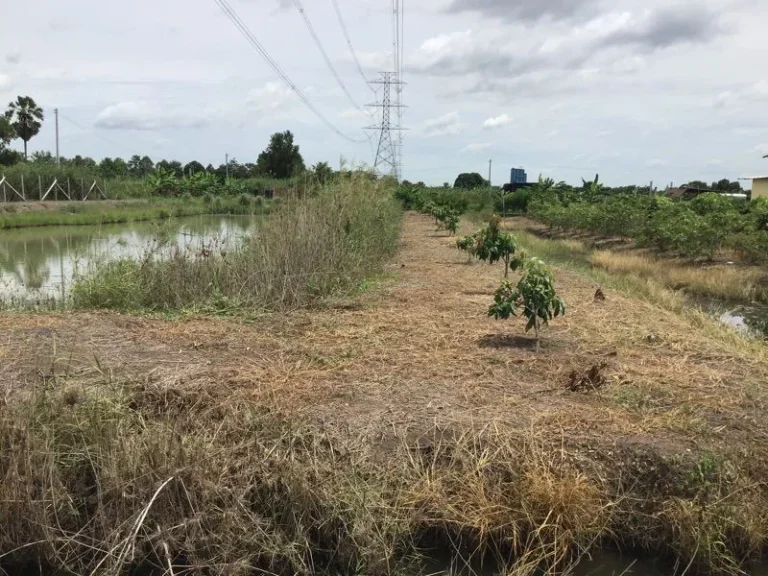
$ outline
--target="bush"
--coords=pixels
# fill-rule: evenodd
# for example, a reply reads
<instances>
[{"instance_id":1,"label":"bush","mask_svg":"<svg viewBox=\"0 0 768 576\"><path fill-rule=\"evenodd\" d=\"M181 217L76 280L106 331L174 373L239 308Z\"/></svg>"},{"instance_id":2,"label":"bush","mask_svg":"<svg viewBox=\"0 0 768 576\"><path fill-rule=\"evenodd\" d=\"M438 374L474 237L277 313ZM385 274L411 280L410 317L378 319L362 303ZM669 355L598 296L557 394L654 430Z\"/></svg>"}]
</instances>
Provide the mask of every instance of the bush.
<instances>
[{"instance_id":1,"label":"bush","mask_svg":"<svg viewBox=\"0 0 768 576\"><path fill-rule=\"evenodd\" d=\"M181 251L164 260L147 256L139 261L131 260L98 264L84 276L76 280L72 293L73 305L77 307L155 310L176 310L192 307L205 307L221 311L221 302L226 301L229 308L288 309L308 305L327 295L352 288L368 275L379 271L385 259L395 251L402 213L390 190L378 189L381 185L355 178L333 183L308 199L285 200L262 222L258 231L241 246L228 251L226 255ZM222 203L221 198L215 198L213 204Z\"/></svg>"},{"instance_id":2,"label":"bush","mask_svg":"<svg viewBox=\"0 0 768 576\"><path fill-rule=\"evenodd\" d=\"M224 212L224 203L221 197L214 197L210 203L210 208L213 213L220 214Z\"/></svg>"},{"instance_id":3,"label":"bush","mask_svg":"<svg viewBox=\"0 0 768 576\"><path fill-rule=\"evenodd\" d=\"M532 197L531 191L527 189L524 189L509 193L503 193L503 203L501 198L497 199L495 207L497 212L501 213L502 211L506 214L511 213L527 213Z\"/></svg>"}]
</instances>

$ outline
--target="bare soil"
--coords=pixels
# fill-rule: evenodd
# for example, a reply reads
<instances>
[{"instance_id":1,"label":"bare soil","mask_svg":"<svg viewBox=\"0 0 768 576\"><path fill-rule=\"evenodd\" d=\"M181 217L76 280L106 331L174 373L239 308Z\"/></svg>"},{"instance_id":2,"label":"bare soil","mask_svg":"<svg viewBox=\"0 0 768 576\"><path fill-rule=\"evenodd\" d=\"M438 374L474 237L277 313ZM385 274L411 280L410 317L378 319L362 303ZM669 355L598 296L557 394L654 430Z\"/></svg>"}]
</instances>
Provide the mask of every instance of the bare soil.
<instances>
[{"instance_id":1,"label":"bare soil","mask_svg":"<svg viewBox=\"0 0 768 576\"><path fill-rule=\"evenodd\" d=\"M469 262L455 247L455 238L435 233L429 217L408 214L398 254L389 267L387 278L354 300L320 309L248 320L220 318L160 319L105 313L38 314L0 313L0 379L6 402L23 395L51 373L75 382L97 381L107 374L114 380L144 380L202 394L209 390L259 403L273 411L370 438L385 445L394 432L427 430L432 427L494 426L565 440L586 460L626 448L663 455L708 451L768 461L768 421L764 418L768 395L768 360L765 344L748 342L699 318L682 316L605 289L606 301L595 302L595 285L578 274L556 268L557 287L568 304L567 315L544 330L541 354L537 354L521 319L500 323L486 316L504 267ZM569 390L574 381L600 384Z\"/></svg>"}]
</instances>

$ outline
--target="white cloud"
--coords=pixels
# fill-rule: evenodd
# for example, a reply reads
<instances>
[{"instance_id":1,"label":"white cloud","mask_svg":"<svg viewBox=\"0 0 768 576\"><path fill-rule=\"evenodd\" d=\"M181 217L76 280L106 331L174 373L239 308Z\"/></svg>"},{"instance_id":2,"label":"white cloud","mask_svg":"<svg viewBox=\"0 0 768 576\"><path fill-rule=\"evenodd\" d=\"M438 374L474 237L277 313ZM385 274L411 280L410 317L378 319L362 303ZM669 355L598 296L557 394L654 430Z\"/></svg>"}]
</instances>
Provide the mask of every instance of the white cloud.
<instances>
[{"instance_id":1,"label":"white cloud","mask_svg":"<svg viewBox=\"0 0 768 576\"><path fill-rule=\"evenodd\" d=\"M512 122L512 118L506 113L504 113L498 116L486 119L483 123L483 129L493 129L500 128L509 124Z\"/></svg>"},{"instance_id":2,"label":"white cloud","mask_svg":"<svg viewBox=\"0 0 768 576\"><path fill-rule=\"evenodd\" d=\"M756 152L761 155L768 155L768 142L764 143L763 143L756 145L753 149L753 151Z\"/></svg>"},{"instance_id":3,"label":"white cloud","mask_svg":"<svg viewBox=\"0 0 768 576\"><path fill-rule=\"evenodd\" d=\"M11 65L16 65L20 63L21 59L21 54L18 52L14 52L7 54L5 58L6 62Z\"/></svg>"},{"instance_id":4,"label":"white cloud","mask_svg":"<svg viewBox=\"0 0 768 576\"><path fill-rule=\"evenodd\" d=\"M442 116L435 118L426 120L419 129L418 133L424 137L433 137L458 134L466 127L461 121L458 112L451 112Z\"/></svg>"},{"instance_id":5,"label":"white cloud","mask_svg":"<svg viewBox=\"0 0 768 576\"><path fill-rule=\"evenodd\" d=\"M9 89L12 85L12 80L10 76L5 74L0 74L0 90Z\"/></svg>"},{"instance_id":6,"label":"white cloud","mask_svg":"<svg viewBox=\"0 0 768 576\"><path fill-rule=\"evenodd\" d=\"M246 97L246 105L249 109L257 111L274 110L281 108L295 100L294 92L281 83L275 82L271 82L266 84L261 88L251 90Z\"/></svg>"},{"instance_id":7,"label":"white cloud","mask_svg":"<svg viewBox=\"0 0 768 576\"><path fill-rule=\"evenodd\" d=\"M183 128L202 128L209 122L204 118L185 114L177 110L162 109L155 104L143 101L127 101L108 106L99 113L95 123L96 127L109 129L144 130L176 129Z\"/></svg>"},{"instance_id":8,"label":"white cloud","mask_svg":"<svg viewBox=\"0 0 768 576\"><path fill-rule=\"evenodd\" d=\"M489 149L493 146L491 143L471 143L463 148L460 153L469 153L478 152Z\"/></svg>"},{"instance_id":9,"label":"white cloud","mask_svg":"<svg viewBox=\"0 0 768 576\"><path fill-rule=\"evenodd\" d=\"M351 120L358 120L370 118L368 114L358 109L354 108L349 108L339 113L339 118Z\"/></svg>"},{"instance_id":10,"label":"white cloud","mask_svg":"<svg viewBox=\"0 0 768 576\"><path fill-rule=\"evenodd\" d=\"M716 96L713 103L714 108L728 108L737 107L749 102L768 102L768 81L762 80L755 83L746 85L723 91Z\"/></svg>"},{"instance_id":11,"label":"white cloud","mask_svg":"<svg viewBox=\"0 0 768 576\"><path fill-rule=\"evenodd\" d=\"M650 168L666 166L667 164L664 160L658 159L651 159L646 162L646 166Z\"/></svg>"}]
</instances>

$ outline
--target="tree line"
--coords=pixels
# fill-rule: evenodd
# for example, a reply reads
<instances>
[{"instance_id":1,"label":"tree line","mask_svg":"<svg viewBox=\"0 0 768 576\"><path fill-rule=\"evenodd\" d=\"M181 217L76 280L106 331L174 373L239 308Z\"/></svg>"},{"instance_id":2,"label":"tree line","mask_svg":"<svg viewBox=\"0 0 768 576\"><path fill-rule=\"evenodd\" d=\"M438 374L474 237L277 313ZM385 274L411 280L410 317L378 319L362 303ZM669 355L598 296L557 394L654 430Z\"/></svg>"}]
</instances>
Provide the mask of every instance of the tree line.
<instances>
[{"instance_id":1,"label":"tree line","mask_svg":"<svg viewBox=\"0 0 768 576\"><path fill-rule=\"evenodd\" d=\"M244 179L262 177L285 179L301 175L307 171L299 146L294 143L294 135L288 131L273 134L267 147L258 157L256 163L242 163L234 158L217 166L210 163L206 165L196 160L185 163L175 160L162 159L156 162L147 155L133 155L129 159L105 157L98 161L90 157L78 155L71 158L59 157L58 164L64 168L80 168L103 178L143 178L156 173L169 174L179 178L201 173L213 174L220 178ZM33 152L25 163L30 166L57 166L57 158L49 151ZM310 169L318 179L325 181L333 175L333 171L327 162L319 162ZM24 161L17 152L15 155L11 152L4 157L0 153L0 164L9 165L19 164Z\"/></svg>"},{"instance_id":2,"label":"tree line","mask_svg":"<svg viewBox=\"0 0 768 576\"><path fill-rule=\"evenodd\" d=\"M44 112L30 96L18 96L16 100L10 102L6 111L0 117L0 164L12 164L22 160L21 155L7 147L14 139L22 139L24 148L23 159L27 160L27 152L28 142L40 132L44 118Z\"/></svg>"},{"instance_id":3,"label":"tree line","mask_svg":"<svg viewBox=\"0 0 768 576\"><path fill-rule=\"evenodd\" d=\"M77 155L72 158L59 157L58 162L60 166L86 169L94 175L104 178L115 178L130 177L143 178L155 173L168 174L180 177L206 172L222 179L227 176L236 179L263 177L285 179L303 174L307 170L299 147L294 141L294 136L290 130L273 134L266 149L261 152L254 163L241 163L233 158L226 163L215 166L210 163L206 165L196 160L185 163L175 160L163 159L155 162L149 156L136 154L127 159L106 157L98 161L90 157ZM29 96L18 96L0 116L0 165L12 166L23 162L34 165L57 165L57 159L50 151L28 153L28 142L39 133L45 118L44 110ZM319 162L311 168L314 176L324 182L334 174L327 162ZM20 138L25 146L22 154L10 148L10 143Z\"/></svg>"}]
</instances>

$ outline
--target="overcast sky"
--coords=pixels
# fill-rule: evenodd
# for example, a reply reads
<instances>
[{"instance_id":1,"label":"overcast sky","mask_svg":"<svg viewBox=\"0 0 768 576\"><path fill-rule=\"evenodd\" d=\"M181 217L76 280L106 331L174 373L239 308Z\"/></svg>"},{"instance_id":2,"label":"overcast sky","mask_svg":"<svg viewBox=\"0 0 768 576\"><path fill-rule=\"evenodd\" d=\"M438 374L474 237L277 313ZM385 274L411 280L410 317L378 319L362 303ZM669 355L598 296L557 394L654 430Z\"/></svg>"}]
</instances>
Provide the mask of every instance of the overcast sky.
<instances>
[{"instance_id":1,"label":"overcast sky","mask_svg":"<svg viewBox=\"0 0 768 576\"><path fill-rule=\"evenodd\" d=\"M487 173L489 158L494 159L494 183L508 182L510 167L524 166L532 179L541 174L573 182L598 172L607 184L683 182L694 179L732 178L768 171L768 92L768 2L752 0L405 0L404 101L409 107L405 115L404 177L438 185L464 171ZM323 160L337 165L341 154L350 161L372 164L373 150L362 129L371 120L353 106L335 82L292 0L229 0L281 68L331 123L363 144L348 143L323 124L292 94L211 0L69 0L0 0L4 26L0 38L0 103L22 94L33 96L46 112L45 128L30 143L30 150L54 150L53 107L61 109L61 154L96 157L146 154L156 161L162 158L220 164L226 151L241 162L254 161L273 131L292 129L308 164ZM392 67L391 0L337 0L367 77ZM375 98L356 69L330 0L303 0L307 14L354 101L364 106Z\"/></svg>"}]
</instances>

